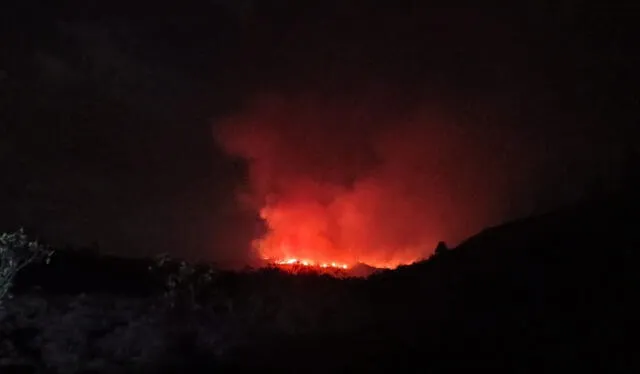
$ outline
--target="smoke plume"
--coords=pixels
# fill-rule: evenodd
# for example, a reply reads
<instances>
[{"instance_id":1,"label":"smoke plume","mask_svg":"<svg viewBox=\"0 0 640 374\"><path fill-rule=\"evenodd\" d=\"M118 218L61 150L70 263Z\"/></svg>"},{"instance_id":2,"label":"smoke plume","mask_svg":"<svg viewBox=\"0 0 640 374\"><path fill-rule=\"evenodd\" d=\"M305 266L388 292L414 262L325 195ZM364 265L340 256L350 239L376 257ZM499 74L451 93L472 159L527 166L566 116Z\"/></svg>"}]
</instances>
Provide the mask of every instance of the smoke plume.
<instances>
[{"instance_id":1,"label":"smoke plume","mask_svg":"<svg viewBox=\"0 0 640 374\"><path fill-rule=\"evenodd\" d=\"M263 95L251 101L241 112L218 123L215 135L228 153L243 158L249 165L248 185L239 194L239 201L259 213L266 225L266 233L252 242L257 257L273 259L303 259L318 263L337 262L351 264L361 262L376 266L393 267L429 256L439 240L455 242L502 218L510 207L508 195L513 192L512 181L519 178L525 180L528 176L510 163L517 152L516 137L505 135L506 130L492 131L490 126L474 126L442 107L426 104L402 104L385 95L368 93L351 100L338 97L329 98L318 95Z\"/></svg>"}]
</instances>

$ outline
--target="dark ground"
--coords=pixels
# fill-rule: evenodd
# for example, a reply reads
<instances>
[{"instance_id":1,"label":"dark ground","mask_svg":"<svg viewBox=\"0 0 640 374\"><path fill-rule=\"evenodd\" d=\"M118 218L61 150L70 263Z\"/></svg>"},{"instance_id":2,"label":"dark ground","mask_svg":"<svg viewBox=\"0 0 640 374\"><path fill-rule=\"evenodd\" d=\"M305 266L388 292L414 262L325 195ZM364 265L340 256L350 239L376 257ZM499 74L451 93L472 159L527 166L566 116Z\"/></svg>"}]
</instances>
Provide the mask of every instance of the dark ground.
<instances>
[{"instance_id":1,"label":"dark ground","mask_svg":"<svg viewBox=\"0 0 640 374\"><path fill-rule=\"evenodd\" d=\"M394 371L447 372L466 369L529 373L583 370L616 373L638 372L631 323L637 320L639 217L640 202L633 191L587 201L541 216L528 218L484 231L456 247L417 264L373 275L367 279L340 279L310 274L290 275L271 269L235 273L219 272L207 273L207 267L196 267L191 275L185 272L174 287L167 287L167 276L181 273L170 266L149 271L152 261L109 258L83 251L58 251L49 265L35 265L19 275L14 295L0 316L0 373L22 370L58 373L87 372L167 372L206 371L317 372Z\"/></svg>"}]
</instances>

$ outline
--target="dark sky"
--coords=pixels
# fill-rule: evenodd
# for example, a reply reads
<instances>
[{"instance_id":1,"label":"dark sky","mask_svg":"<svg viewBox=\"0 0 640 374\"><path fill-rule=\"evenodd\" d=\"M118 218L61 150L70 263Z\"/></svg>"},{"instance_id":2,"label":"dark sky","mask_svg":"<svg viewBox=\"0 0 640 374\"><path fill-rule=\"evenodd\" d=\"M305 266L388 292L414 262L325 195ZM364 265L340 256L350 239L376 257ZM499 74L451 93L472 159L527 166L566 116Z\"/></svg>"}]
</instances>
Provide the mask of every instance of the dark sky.
<instances>
[{"instance_id":1,"label":"dark sky","mask_svg":"<svg viewBox=\"0 0 640 374\"><path fill-rule=\"evenodd\" d=\"M319 122L309 128L325 129L327 122L337 123L355 107L362 109L383 131L371 131L372 136L389 133L390 124L418 112L421 118L442 114L445 123L459 123L488 149L496 146L484 178L481 173L463 182L469 185L483 179L504 179L505 191L497 207L495 197L473 209L497 209L469 229L543 209L583 194L598 180L614 186L637 152L639 54L636 43L640 5L570 1L531 1L507 8L486 9L452 2L344 1L286 1L218 0L173 2L167 7L157 2L80 1L57 7L50 1L3 1L0 7L0 177L1 230L24 226L53 243L84 246L95 244L107 251L133 255L166 252L239 262L249 255L245 249L256 229L250 206L240 210L235 189L252 184L244 150L229 151L213 134L230 118L259 119L263 113L249 104L258 97L276 97L283 113L305 108L295 121ZM451 148L441 154L473 156L460 140L437 143ZM322 137L327 130L317 130L319 142L360 136L334 128L339 137ZM484 170L461 159L460 170ZM291 131L279 129L272 136L289 136ZM450 136L447 125L440 130L444 140ZM495 160L506 159L504 170Z\"/></svg>"}]
</instances>

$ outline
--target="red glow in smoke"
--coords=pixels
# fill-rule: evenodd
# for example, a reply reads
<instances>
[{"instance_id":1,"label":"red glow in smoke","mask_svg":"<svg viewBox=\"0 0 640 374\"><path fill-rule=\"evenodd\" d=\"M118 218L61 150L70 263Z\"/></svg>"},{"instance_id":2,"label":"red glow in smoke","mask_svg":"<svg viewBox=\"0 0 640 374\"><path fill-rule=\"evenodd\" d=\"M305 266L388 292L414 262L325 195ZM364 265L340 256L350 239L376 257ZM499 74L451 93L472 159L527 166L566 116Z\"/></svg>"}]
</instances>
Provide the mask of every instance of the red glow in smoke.
<instances>
[{"instance_id":1,"label":"red glow in smoke","mask_svg":"<svg viewBox=\"0 0 640 374\"><path fill-rule=\"evenodd\" d=\"M343 105L336 102L268 97L257 101L243 112L219 124L217 138L230 154L239 155L249 162L250 191L242 196L260 215L268 227L265 235L252 241L258 256L275 262L302 261L317 265L336 263L349 267L357 263L390 268L413 262L430 255L439 240L457 239L468 234L486 222L487 217L480 214L484 200L476 197L483 192L488 196L485 182L498 180L486 178L486 163L469 142L474 136L433 116L422 113L402 116L384 110L380 102ZM492 192L500 194L493 184Z\"/></svg>"},{"instance_id":2,"label":"red glow in smoke","mask_svg":"<svg viewBox=\"0 0 640 374\"><path fill-rule=\"evenodd\" d=\"M427 248L402 246L382 241L375 242L371 240L380 237L381 232L375 233L371 231L376 227L383 231L383 226L394 227L392 222L373 222L377 215L376 210L382 209L380 191L368 190L367 186L359 186L350 190L342 189L336 186L326 186L313 192L314 188L301 186L292 186L292 192L273 202L268 203L260 212L269 230L265 236L254 241L254 246L263 257L274 259L303 259L315 264L323 264L340 263L349 266L359 262L378 267L395 267L400 264L413 262L426 252ZM325 195L326 202L321 201L320 195ZM387 218L394 219L392 212Z\"/></svg>"}]
</instances>

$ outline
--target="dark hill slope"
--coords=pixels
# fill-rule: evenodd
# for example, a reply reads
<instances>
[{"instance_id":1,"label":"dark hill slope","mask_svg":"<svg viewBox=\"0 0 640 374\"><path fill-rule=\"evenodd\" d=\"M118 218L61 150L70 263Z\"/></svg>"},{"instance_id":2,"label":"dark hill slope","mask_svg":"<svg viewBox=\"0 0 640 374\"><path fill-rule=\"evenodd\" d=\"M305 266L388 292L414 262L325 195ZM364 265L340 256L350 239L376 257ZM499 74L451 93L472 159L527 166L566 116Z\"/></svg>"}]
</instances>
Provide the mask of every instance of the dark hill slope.
<instances>
[{"instance_id":1,"label":"dark hill slope","mask_svg":"<svg viewBox=\"0 0 640 374\"><path fill-rule=\"evenodd\" d=\"M609 372L632 372L633 342L638 338L629 328L639 314L635 305L640 284L638 275L639 199L632 192L576 204L548 214L520 220L484 231L451 250L420 263L372 276L363 286L376 316L371 324L339 336L299 338L277 344L259 354L264 359L253 361L256 367L283 367L283 361L276 358L289 357L285 365L289 368L310 370L309 363L319 371L336 369L399 370L405 367L417 367L435 372L463 369L488 368L522 372L568 368L600 369Z\"/></svg>"},{"instance_id":2,"label":"dark hill slope","mask_svg":"<svg viewBox=\"0 0 640 374\"><path fill-rule=\"evenodd\" d=\"M204 287L186 282L173 297L168 291L166 279L179 268L179 261L161 271L148 271L154 261L142 259L125 259L79 251L58 251L50 263L26 267L16 280L15 299L7 300L5 313L0 315L0 360L7 351L24 358L31 351L38 353L27 361L59 369L101 363L95 372L114 372L134 364L155 368L171 362L176 372L195 371L198 367L261 372L402 372L406 370L435 373L468 369L532 373L587 369L615 373L639 372L633 361L636 336L631 328L640 313L636 303L640 281L638 270L640 199L633 192L582 202L544 215L527 218L485 230L452 250L443 250L428 260L391 271L378 272L366 279L342 279L310 274L293 275L273 269L248 272L218 272Z\"/></svg>"}]
</instances>

